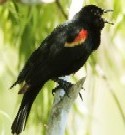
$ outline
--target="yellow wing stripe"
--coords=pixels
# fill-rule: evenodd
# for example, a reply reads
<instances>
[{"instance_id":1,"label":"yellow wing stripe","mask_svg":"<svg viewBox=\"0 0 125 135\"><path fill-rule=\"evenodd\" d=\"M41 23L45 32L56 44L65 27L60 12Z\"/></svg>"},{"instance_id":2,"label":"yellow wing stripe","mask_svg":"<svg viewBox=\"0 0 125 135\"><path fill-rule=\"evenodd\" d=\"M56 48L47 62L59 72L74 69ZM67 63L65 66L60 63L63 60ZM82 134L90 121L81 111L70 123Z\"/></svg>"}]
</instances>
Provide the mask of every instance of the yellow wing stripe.
<instances>
[{"instance_id":1,"label":"yellow wing stripe","mask_svg":"<svg viewBox=\"0 0 125 135\"><path fill-rule=\"evenodd\" d=\"M67 47L73 47L81 45L85 40L85 38L83 39L78 42L66 42L64 46Z\"/></svg>"}]
</instances>

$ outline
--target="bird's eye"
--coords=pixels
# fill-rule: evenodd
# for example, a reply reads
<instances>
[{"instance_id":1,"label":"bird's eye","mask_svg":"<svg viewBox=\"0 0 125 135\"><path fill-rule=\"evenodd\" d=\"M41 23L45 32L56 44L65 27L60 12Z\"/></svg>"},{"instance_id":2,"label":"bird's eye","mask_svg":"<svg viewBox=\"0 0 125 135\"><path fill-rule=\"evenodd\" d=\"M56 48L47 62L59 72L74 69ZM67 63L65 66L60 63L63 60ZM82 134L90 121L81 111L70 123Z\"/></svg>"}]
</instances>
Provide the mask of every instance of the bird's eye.
<instances>
[{"instance_id":1,"label":"bird's eye","mask_svg":"<svg viewBox=\"0 0 125 135\"><path fill-rule=\"evenodd\" d=\"M99 14L99 10L97 10L96 13Z\"/></svg>"},{"instance_id":2,"label":"bird's eye","mask_svg":"<svg viewBox=\"0 0 125 135\"><path fill-rule=\"evenodd\" d=\"M98 10L97 9L97 14L100 15L100 11Z\"/></svg>"},{"instance_id":3,"label":"bird's eye","mask_svg":"<svg viewBox=\"0 0 125 135\"><path fill-rule=\"evenodd\" d=\"M94 12L94 15L97 15L97 12Z\"/></svg>"},{"instance_id":4,"label":"bird's eye","mask_svg":"<svg viewBox=\"0 0 125 135\"><path fill-rule=\"evenodd\" d=\"M91 9L90 12L93 13L93 9Z\"/></svg>"},{"instance_id":5,"label":"bird's eye","mask_svg":"<svg viewBox=\"0 0 125 135\"><path fill-rule=\"evenodd\" d=\"M100 15L100 11L98 10L97 9L94 13L95 16L96 14L96 16Z\"/></svg>"}]
</instances>

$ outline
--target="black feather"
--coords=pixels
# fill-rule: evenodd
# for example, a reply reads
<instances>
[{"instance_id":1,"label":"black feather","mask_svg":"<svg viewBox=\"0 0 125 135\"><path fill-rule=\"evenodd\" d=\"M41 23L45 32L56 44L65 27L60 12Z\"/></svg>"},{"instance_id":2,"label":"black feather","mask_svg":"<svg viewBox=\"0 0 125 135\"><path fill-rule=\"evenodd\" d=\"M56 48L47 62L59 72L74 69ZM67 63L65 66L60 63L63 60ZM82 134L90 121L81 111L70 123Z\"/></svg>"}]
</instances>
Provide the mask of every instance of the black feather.
<instances>
[{"instance_id":1,"label":"black feather","mask_svg":"<svg viewBox=\"0 0 125 135\"><path fill-rule=\"evenodd\" d=\"M59 26L49 35L45 39L41 44L38 49L35 50L29 58L23 68L18 77L16 82L11 86L11 88L17 84L24 83L23 87L22 88L19 92L21 93L25 93L23 97L22 102L16 117L11 127L13 135L14 133L18 134L22 132L22 131L25 127L31 108L34 101L37 95L44 84L46 82L50 79L67 75L74 73L84 65L91 53L99 47L100 43L101 30L102 30L105 24L105 22L101 16L102 16L103 12L103 10L94 5L88 5L81 9L81 11L74 16L73 20L67 22ZM71 47L66 47L65 44L68 43L74 43L74 41L81 31L82 30L86 30L88 34L84 41L76 43ZM25 85L27 86L29 87L25 87Z\"/></svg>"},{"instance_id":2,"label":"black feather","mask_svg":"<svg viewBox=\"0 0 125 135\"><path fill-rule=\"evenodd\" d=\"M21 105L14 121L11 127L12 133L14 134L16 133L17 135L21 133L25 128L26 123L31 109L33 103L35 99L41 88L41 84L40 86L30 87L30 89L24 94Z\"/></svg>"}]
</instances>

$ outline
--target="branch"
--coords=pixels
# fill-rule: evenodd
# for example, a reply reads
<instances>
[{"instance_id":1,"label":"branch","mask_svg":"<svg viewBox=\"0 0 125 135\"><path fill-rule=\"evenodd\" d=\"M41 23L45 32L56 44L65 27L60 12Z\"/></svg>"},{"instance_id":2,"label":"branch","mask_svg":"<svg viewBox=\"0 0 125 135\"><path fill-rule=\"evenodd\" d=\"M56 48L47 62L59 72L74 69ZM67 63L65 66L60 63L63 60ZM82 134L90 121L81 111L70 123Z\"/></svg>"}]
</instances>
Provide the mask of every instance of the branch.
<instances>
[{"instance_id":1,"label":"branch","mask_svg":"<svg viewBox=\"0 0 125 135\"><path fill-rule=\"evenodd\" d=\"M60 0L56 0L55 2L58 8L59 9L66 20L68 19L68 17L63 8L59 1Z\"/></svg>"},{"instance_id":2,"label":"branch","mask_svg":"<svg viewBox=\"0 0 125 135\"><path fill-rule=\"evenodd\" d=\"M85 77L83 77L83 78L71 87L68 92L69 98L65 93L64 95L64 91L60 89L55 93L55 97L52 109L51 111L49 120L48 125L47 135L64 135L66 124L67 119L69 111L78 95L85 81Z\"/></svg>"}]
</instances>

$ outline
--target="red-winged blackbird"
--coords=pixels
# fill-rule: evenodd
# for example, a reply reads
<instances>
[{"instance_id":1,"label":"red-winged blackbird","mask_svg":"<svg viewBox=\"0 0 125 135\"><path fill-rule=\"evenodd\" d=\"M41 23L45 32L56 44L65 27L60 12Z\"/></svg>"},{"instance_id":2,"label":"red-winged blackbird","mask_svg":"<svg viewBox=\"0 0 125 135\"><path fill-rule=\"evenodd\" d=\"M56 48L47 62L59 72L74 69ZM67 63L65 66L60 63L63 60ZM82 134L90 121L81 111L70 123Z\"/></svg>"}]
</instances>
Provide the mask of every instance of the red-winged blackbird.
<instances>
[{"instance_id":1,"label":"red-winged blackbird","mask_svg":"<svg viewBox=\"0 0 125 135\"><path fill-rule=\"evenodd\" d=\"M104 26L107 21L102 18L102 15L107 12L112 10L104 10L94 5L88 5L86 6L80 10L80 12L75 15L71 21L68 21L54 29L54 31L47 37L45 39L38 48L32 54L29 58L19 75L16 82L11 86L11 88L17 84L19 84L24 83L23 87L20 89L19 94L24 94L20 108L14 121L11 128L14 135L14 133L18 134L21 133L25 126L33 103L37 95L44 84L50 79L56 78L74 73L84 65L91 53L99 47L100 43L101 30L102 30Z\"/></svg>"}]
</instances>

